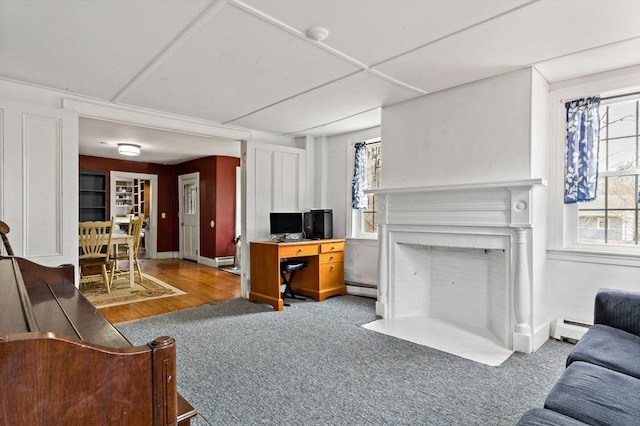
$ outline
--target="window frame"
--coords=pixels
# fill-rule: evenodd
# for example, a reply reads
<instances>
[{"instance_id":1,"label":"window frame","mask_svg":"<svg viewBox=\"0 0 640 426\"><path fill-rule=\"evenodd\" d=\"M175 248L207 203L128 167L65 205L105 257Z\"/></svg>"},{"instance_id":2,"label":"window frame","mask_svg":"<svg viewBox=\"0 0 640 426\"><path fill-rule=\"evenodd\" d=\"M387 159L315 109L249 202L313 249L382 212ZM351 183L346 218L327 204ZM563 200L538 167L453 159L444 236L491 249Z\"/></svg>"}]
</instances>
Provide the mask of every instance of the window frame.
<instances>
[{"instance_id":1,"label":"window frame","mask_svg":"<svg viewBox=\"0 0 640 426\"><path fill-rule=\"evenodd\" d=\"M362 210L353 209L351 206L351 191L349 191L349 203L348 205L351 211L351 225L350 234L351 238L370 240L378 240L378 233L368 233L362 232L363 214ZM351 188L351 181L353 178L353 173L355 150L355 143L362 142L363 140L351 142L351 154L349 179L349 188ZM364 141L367 144L374 144L378 143L382 146L382 138L379 136L366 139Z\"/></svg>"},{"instance_id":2,"label":"window frame","mask_svg":"<svg viewBox=\"0 0 640 426\"><path fill-rule=\"evenodd\" d=\"M618 244L596 243L585 242L579 240L579 229L580 203L564 205L564 241L563 248L577 252L581 251L586 252L597 252L607 256L619 254L624 256L628 255L640 257L640 245L636 244ZM600 169L598 179L604 179L609 177L624 176L640 176L640 166L636 168L622 171L609 171ZM624 101L624 93L629 93L629 99L635 98L639 95L633 94L638 90L630 88L618 91L615 96L622 95L619 99L603 101L603 104L612 104ZM564 151L566 140L566 128L563 127L562 136L562 146ZM601 97L605 98L612 95L603 93ZM560 185L564 185L564 180L562 180ZM564 166L564 156L563 158L563 168Z\"/></svg>"}]
</instances>

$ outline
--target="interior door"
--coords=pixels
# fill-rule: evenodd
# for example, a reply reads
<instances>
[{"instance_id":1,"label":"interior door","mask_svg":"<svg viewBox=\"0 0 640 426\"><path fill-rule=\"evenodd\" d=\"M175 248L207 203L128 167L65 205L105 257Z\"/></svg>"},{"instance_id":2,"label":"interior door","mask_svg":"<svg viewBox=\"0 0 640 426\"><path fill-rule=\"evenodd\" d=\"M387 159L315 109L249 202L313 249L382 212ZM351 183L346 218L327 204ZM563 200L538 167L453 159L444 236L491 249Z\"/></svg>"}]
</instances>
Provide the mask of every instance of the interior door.
<instances>
[{"instance_id":1,"label":"interior door","mask_svg":"<svg viewBox=\"0 0 640 426\"><path fill-rule=\"evenodd\" d=\"M182 258L191 260L198 261L199 248L199 174L198 172L179 176L180 217L180 250Z\"/></svg>"}]
</instances>

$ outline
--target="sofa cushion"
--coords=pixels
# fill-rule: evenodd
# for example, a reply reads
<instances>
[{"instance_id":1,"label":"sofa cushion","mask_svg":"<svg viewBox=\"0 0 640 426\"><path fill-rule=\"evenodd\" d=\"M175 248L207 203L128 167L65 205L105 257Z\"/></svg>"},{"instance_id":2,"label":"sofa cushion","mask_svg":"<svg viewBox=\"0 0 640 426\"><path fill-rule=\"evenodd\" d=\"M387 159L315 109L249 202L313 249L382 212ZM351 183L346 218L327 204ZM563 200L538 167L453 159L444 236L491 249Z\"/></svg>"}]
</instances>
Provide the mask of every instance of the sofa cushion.
<instances>
[{"instance_id":1,"label":"sofa cushion","mask_svg":"<svg viewBox=\"0 0 640 426\"><path fill-rule=\"evenodd\" d=\"M520 419L517 424L517 426L577 426L584 425L584 423L551 410L540 408L535 408L526 412Z\"/></svg>"},{"instance_id":2,"label":"sofa cushion","mask_svg":"<svg viewBox=\"0 0 640 426\"><path fill-rule=\"evenodd\" d=\"M624 331L604 325L596 324L589 329L572 350L567 359L567 366L576 361L583 361L602 366L640 379L640 337Z\"/></svg>"},{"instance_id":3,"label":"sofa cushion","mask_svg":"<svg viewBox=\"0 0 640 426\"><path fill-rule=\"evenodd\" d=\"M545 402L544 407L588 424L597 425L640 425L640 380L628 375L596 365L579 361L575 361L566 369L552 389Z\"/></svg>"}]
</instances>

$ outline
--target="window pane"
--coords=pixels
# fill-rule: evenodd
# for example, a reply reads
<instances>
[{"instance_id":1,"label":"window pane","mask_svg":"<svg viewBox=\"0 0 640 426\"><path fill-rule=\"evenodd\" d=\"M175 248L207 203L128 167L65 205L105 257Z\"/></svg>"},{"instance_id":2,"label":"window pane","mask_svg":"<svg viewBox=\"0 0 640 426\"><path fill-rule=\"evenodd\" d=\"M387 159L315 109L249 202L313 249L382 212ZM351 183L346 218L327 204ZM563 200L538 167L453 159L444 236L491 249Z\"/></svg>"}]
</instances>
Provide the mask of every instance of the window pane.
<instances>
[{"instance_id":1,"label":"window pane","mask_svg":"<svg viewBox=\"0 0 640 426\"><path fill-rule=\"evenodd\" d=\"M637 168L637 163L636 142L635 137L617 139L606 141L602 141L600 158L602 158L606 155L605 163L599 163L603 168L599 171L614 171L634 169Z\"/></svg>"},{"instance_id":2,"label":"window pane","mask_svg":"<svg viewBox=\"0 0 640 426\"><path fill-rule=\"evenodd\" d=\"M613 104L608 106L608 113L601 108L601 138L611 138L625 136L631 136L636 134L636 121L637 117L636 112L636 101L629 101Z\"/></svg>"},{"instance_id":3,"label":"window pane","mask_svg":"<svg viewBox=\"0 0 640 426\"><path fill-rule=\"evenodd\" d=\"M607 205L609 209L624 209L628 208L632 209L636 207L636 179L634 175L629 175L625 176L609 177L607 179L608 190L607 192L608 200Z\"/></svg>"},{"instance_id":4,"label":"window pane","mask_svg":"<svg viewBox=\"0 0 640 426\"><path fill-rule=\"evenodd\" d=\"M591 201L586 202L582 202L578 204L580 210L587 209L605 209L606 182L606 178L600 176L598 179L596 199Z\"/></svg>"},{"instance_id":5,"label":"window pane","mask_svg":"<svg viewBox=\"0 0 640 426\"><path fill-rule=\"evenodd\" d=\"M599 211L579 211L578 234L578 238L580 242L589 243L605 243L605 213L604 209Z\"/></svg>"},{"instance_id":6,"label":"window pane","mask_svg":"<svg viewBox=\"0 0 640 426\"><path fill-rule=\"evenodd\" d=\"M362 233L377 233L376 213L369 211L363 211L362 216Z\"/></svg>"},{"instance_id":7,"label":"window pane","mask_svg":"<svg viewBox=\"0 0 640 426\"><path fill-rule=\"evenodd\" d=\"M612 210L614 211L609 211L608 224L607 242L614 244L634 244L636 237L635 233L636 229L635 225L636 219L635 211L620 211Z\"/></svg>"}]
</instances>

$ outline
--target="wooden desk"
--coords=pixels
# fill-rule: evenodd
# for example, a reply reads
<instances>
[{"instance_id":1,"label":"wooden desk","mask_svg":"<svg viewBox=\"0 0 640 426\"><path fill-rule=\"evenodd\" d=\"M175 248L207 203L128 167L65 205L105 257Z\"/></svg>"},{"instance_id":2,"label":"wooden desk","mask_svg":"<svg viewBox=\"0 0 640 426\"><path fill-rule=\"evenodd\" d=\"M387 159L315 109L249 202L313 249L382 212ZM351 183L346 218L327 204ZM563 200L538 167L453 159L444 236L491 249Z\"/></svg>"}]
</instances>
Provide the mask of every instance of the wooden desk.
<instances>
[{"instance_id":1,"label":"wooden desk","mask_svg":"<svg viewBox=\"0 0 640 426\"><path fill-rule=\"evenodd\" d=\"M280 261L284 259L293 258L307 261L307 267L296 273L292 286L294 292L312 298L317 301L322 301L331 296L347 294L344 282L344 239L329 239L327 240L313 240L282 243L271 241L250 242L250 263L251 285L249 300L272 305L276 311L283 310L283 300L281 296L281 289L282 279L280 275Z\"/></svg>"}]
</instances>

